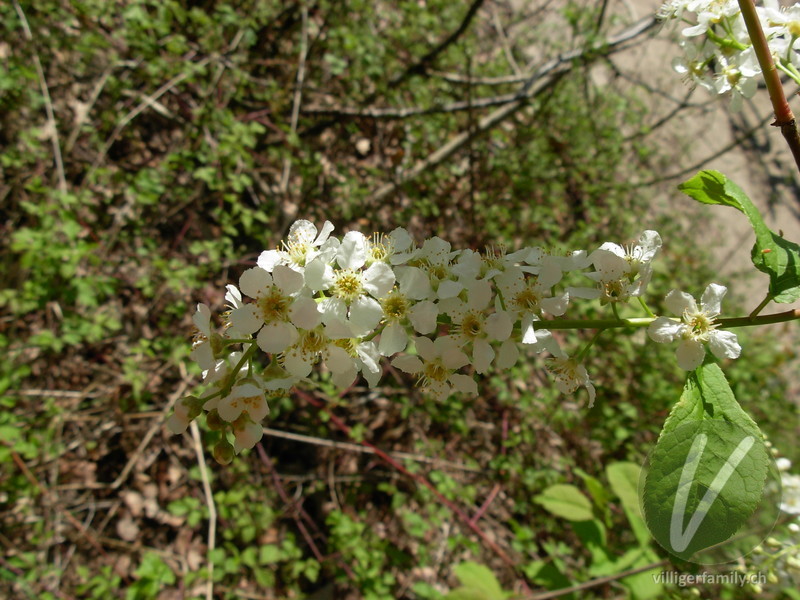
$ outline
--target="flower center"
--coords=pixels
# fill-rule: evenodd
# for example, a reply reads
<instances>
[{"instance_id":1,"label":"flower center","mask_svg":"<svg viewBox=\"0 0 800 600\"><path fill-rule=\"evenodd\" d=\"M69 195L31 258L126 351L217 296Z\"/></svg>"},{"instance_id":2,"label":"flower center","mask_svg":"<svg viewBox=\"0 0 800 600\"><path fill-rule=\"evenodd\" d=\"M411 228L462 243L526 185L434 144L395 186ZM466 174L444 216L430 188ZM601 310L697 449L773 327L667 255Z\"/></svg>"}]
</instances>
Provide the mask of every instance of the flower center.
<instances>
[{"instance_id":1,"label":"flower center","mask_svg":"<svg viewBox=\"0 0 800 600\"><path fill-rule=\"evenodd\" d=\"M335 280L333 286L333 292L337 297L342 299L349 303L363 294L363 289L361 276L352 269L345 269L335 273Z\"/></svg>"},{"instance_id":2,"label":"flower center","mask_svg":"<svg viewBox=\"0 0 800 600\"><path fill-rule=\"evenodd\" d=\"M289 309L290 299L282 295L274 286L268 293L268 294L257 299L256 303L265 323L269 323L273 321L287 321Z\"/></svg>"},{"instance_id":3,"label":"flower center","mask_svg":"<svg viewBox=\"0 0 800 600\"><path fill-rule=\"evenodd\" d=\"M469 339L475 339L483 333L483 321L480 314L474 311L470 311L465 314L460 326L460 334Z\"/></svg>"},{"instance_id":4,"label":"flower center","mask_svg":"<svg viewBox=\"0 0 800 600\"><path fill-rule=\"evenodd\" d=\"M535 291L528 287L527 287L516 294L510 303L519 310L527 312L534 312L539 310L540 296Z\"/></svg>"},{"instance_id":5,"label":"flower center","mask_svg":"<svg viewBox=\"0 0 800 600\"><path fill-rule=\"evenodd\" d=\"M383 234L375 233L372 240L369 243L368 253L371 262L386 262L393 252L393 243L392 238Z\"/></svg>"},{"instance_id":6,"label":"flower center","mask_svg":"<svg viewBox=\"0 0 800 600\"><path fill-rule=\"evenodd\" d=\"M333 342L336 346L343 348L351 357L355 358L358 356L357 352L358 340L353 338L341 338L343 339L338 339Z\"/></svg>"},{"instance_id":7,"label":"flower center","mask_svg":"<svg viewBox=\"0 0 800 600\"><path fill-rule=\"evenodd\" d=\"M317 354L321 352L327 344L326 336L318 329L312 329L314 330L303 331L300 336L297 346L303 354Z\"/></svg>"},{"instance_id":8,"label":"flower center","mask_svg":"<svg viewBox=\"0 0 800 600\"><path fill-rule=\"evenodd\" d=\"M409 307L409 303L405 296L399 293L394 292L382 300L382 308L386 317L392 320L399 320L405 317Z\"/></svg>"},{"instance_id":9,"label":"flower center","mask_svg":"<svg viewBox=\"0 0 800 600\"><path fill-rule=\"evenodd\" d=\"M704 312L698 312L692 313L685 311L683 317L684 322L689 326L685 336L691 339L702 341L707 341L709 333L718 326L713 323L715 317Z\"/></svg>"},{"instance_id":10,"label":"flower center","mask_svg":"<svg viewBox=\"0 0 800 600\"><path fill-rule=\"evenodd\" d=\"M436 360L425 363L421 377L426 388L431 381L442 383L446 381L448 376L449 370L441 363L440 359L436 359Z\"/></svg>"}]
</instances>

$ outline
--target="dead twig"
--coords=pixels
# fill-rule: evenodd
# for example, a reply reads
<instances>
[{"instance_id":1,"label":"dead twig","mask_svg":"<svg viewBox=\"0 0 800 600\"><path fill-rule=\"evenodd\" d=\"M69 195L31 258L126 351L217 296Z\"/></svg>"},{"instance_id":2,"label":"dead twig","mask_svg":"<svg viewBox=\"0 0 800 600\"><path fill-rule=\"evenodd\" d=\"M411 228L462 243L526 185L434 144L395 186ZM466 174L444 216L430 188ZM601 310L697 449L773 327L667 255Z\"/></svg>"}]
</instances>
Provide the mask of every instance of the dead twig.
<instances>
[{"instance_id":1,"label":"dead twig","mask_svg":"<svg viewBox=\"0 0 800 600\"><path fill-rule=\"evenodd\" d=\"M577 49L563 54L549 61L532 74L516 94L516 99L479 120L472 131L462 132L440 148L414 165L411 169L399 175L396 179L377 188L369 197L369 203L378 204L393 193L402 185L414 179L427 170L443 162L469 141L472 136L488 131L515 113L528 103L531 99L550 87L561 77L570 71L576 61L587 60L594 56L604 56L628 47L628 43L655 27L657 20L653 17L648 17L629 27L622 32L588 48Z\"/></svg>"},{"instance_id":2,"label":"dead twig","mask_svg":"<svg viewBox=\"0 0 800 600\"><path fill-rule=\"evenodd\" d=\"M214 564L210 557L212 552L215 548L217 514L212 491L210 485L204 451L196 421L193 420L190 425L191 432L194 443L194 447L197 458L204 493L209 513L207 561L208 565L206 595L207 600L213 600L213 595L214 583L213 578Z\"/></svg>"},{"instance_id":3,"label":"dead twig","mask_svg":"<svg viewBox=\"0 0 800 600\"><path fill-rule=\"evenodd\" d=\"M56 171L58 178L60 192L66 193L67 188L57 126L54 113L53 106L43 68L38 53L34 47L33 54L33 58L38 78L46 112L49 130L49 134L53 147L54 158L56 166ZM20 19L26 39L30 42L34 41L33 35L25 15L17 0L13 0L14 7Z\"/></svg>"}]
</instances>

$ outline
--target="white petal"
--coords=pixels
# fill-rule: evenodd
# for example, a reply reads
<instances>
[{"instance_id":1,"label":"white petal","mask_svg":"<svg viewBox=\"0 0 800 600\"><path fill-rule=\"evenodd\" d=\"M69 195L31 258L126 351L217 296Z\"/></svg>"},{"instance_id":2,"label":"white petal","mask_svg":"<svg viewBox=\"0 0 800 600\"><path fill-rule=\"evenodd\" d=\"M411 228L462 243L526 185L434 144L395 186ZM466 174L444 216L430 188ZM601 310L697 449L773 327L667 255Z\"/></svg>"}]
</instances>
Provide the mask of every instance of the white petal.
<instances>
[{"instance_id":1,"label":"white petal","mask_svg":"<svg viewBox=\"0 0 800 600\"><path fill-rule=\"evenodd\" d=\"M408 336L404 327L396 322L390 322L383 330L381 334L378 348L381 355L386 356L390 356L398 352L404 351L408 342Z\"/></svg>"},{"instance_id":2,"label":"white petal","mask_svg":"<svg viewBox=\"0 0 800 600\"><path fill-rule=\"evenodd\" d=\"M282 352L297 341L298 335L296 328L289 323L273 321L264 325L257 337L258 346L265 352L270 353L278 353Z\"/></svg>"},{"instance_id":3,"label":"white petal","mask_svg":"<svg viewBox=\"0 0 800 600\"><path fill-rule=\"evenodd\" d=\"M239 281L239 286L242 292L249 297L254 299L263 296L272 285L272 276L266 271L259 267L254 267L243 272ZM282 267L287 269L289 267Z\"/></svg>"},{"instance_id":4,"label":"white petal","mask_svg":"<svg viewBox=\"0 0 800 600\"><path fill-rule=\"evenodd\" d=\"M320 246L324 244L328 239L330 235L334 230L334 226L331 222L326 220L323 225L318 235L314 241L312 245L315 246Z\"/></svg>"},{"instance_id":5,"label":"white petal","mask_svg":"<svg viewBox=\"0 0 800 600\"><path fill-rule=\"evenodd\" d=\"M320 323L321 315L318 309L317 302L312 298L304 296L299 296L292 304L289 312L292 323L296 326L303 329L312 329Z\"/></svg>"},{"instance_id":6,"label":"white petal","mask_svg":"<svg viewBox=\"0 0 800 600\"><path fill-rule=\"evenodd\" d=\"M351 368L339 373L331 372L331 378L332 382L338 389L345 389L351 386L358 375L358 371L354 365L351 365Z\"/></svg>"},{"instance_id":7,"label":"white petal","mask_svg":"<svg viewBox=\"0 0 800 600\"><path fill-rule=\"evenodd\" d=\"M353 328L354 337L362 337L373 331L380 321L383 315L383 311L380 305L375 299L365 296L360 296L350 305L350 311L349 320Z\"/></svg>"},{"instance_id":8,"label":"white petal","mask_svg":"<svg viewBox=\"0 0 800 600\"><path fill-rule=\"evenodd\" d=\"M242 304L242 296L239 290L233 285L229 284L226 286L227 292L225 296L225 300L228 304L234 308L239 308Z\"/></svg>"},{"instance_id":9,"label":"white petal","mask_svg":"<svg viewBox=\"0 0 800 600\"><path fill-rule=\"evenodd\" d=\"M627 261L611 251L604 249L600 249L592 253L592 261L595 267L600 274L602 281L613 281L622 278L625 274L629 266Z\"/></svg>"},{"instance_id":10,"label":"white petal","mask_svg":"<svg viewBox=\"0 0 800 600\"><path fill-rule=\"evenodd\" d=\"M509 369L515 365L519 357L519 350L518 346L514 341L509 339L502 344L499 350L496 361L496 368L499 370L505 370Z\"/></svg>"},{"instance_id":11,"label":"white petal","mask_svg":"<svg viewBox=\"0 0 800 600\"><path fill-rule=\"evenodd\" d=\"M359 344L356 350L358 356L362 363L362 372L367 371L373 373L381 373L381 368L379 364L380 358L377 348L372 341Z\"/></svg>"},{"instance_id":12,"label":"white petal","mask_svg":"<svg viewBox=\"0 0 800 600\"><path fill-rule=\"evenodd\" d=\"M428 334L433 332L437 325L438 310L436 304L431 301L423 301L417 303L410 308L408 312L408 318L417 333L424 334Z\"/></svg>"},{"instance_id":13,"label":"white petal","mask_svg":"<svg viewBox=\"0 0 800 600\"><path fill-rule=\"evenodd\" d=\"M436 359L439 355L433 341L426 337L416 337L414 340L417 353L423 360L430 361Z\"/></svg>"},{"instance_id":14,"label":"white petal","mask_svg":"<svg viewBox=\"0 0 800 600\"><path fill-rule=\"evenodd\" d=\"M474 341L473 350L473 364L477 373L482 374L488 370L495 355L494 351L489 343L483 339L479 339Z\"/></svg>"},{"instance_id":15,"label":"white petal","mask_svg":"<svg viewBox=\"0 0 800 600\"><path fill-rule=\"evenodd\" d=\"M308 376L311 371L315 358L307 357L302 353L295 349L288 352L284 356L284 361L283 366L290 374L296 377L301 378Z\"/></svg>"},{"instance_id":16,"label":"white petal","mask_svg":"<svg viewBox=\"0 0 800 600\"><path fill-rule=\"evenodd\" d=\"M695 299L688 293L676 290L671 290L665 298L665 305L674 315L682 316L685 310L687 310L692 313L697 312L697 307Z\"/></svg>"},{"instance_id":17,"label":"white petal","mask_svg":"<svg viewBox=\"0 0 800 600\"><path fill-rule=\"evenodd\" d=\"M373 263L363 274L363 287L374 297L379 299L384 297L390 292L394 285L395 281L395 276L390 266L382 262Z\"/></svg>"},{"instance_id":18,"label":"white petal","mask_svg":"<svg viewBox=\"0 0 800 600\"><path fill-rule=\"evenodd\" d=\"M243 410L244 404L238 397L231 395L222 399L221 399L217 407L219 415L222 419L230 423L238 418Z\"/></svg>"},{"instance_id":19,"label":"white petal","mask_svg":"<svg viewBox=\"0 0 800 600\"><path fill-rule=\"evenodd\" d=\"M234 450L237 454L243 449L251 449L260 441L263 435L263 428L260 424L248 422L241 428L234 430L235 441L234 444Z\"/></svg>"},{"instance_id":20,"label":"white petal","mask_svg":"<svg viewBox=\"0 0 800 600\"><path fill-rule=\"evenodd\" d=\"M651 262L662 245L662 240L658 232L651 230L645 230L639 238L639 243L637 249L640 255L636 258L644 262Z\"/></svg>"},{"instance_id":21,"label":"white petal","mask_svg":"<svg viewBox=\"0 0 800 600\"><path fill-rule=\"evenodd\" d=\"M585 299L598 299L601 295L601 291L597 288L572 287L568 287L568 293L570 297L575 297Z\"/></svg>"},{"instance_id":22,"label":"white petal","mask_svg":"<svg viewBox=\"0 0 800 600\"><path fill-rule=\"evenodd\" d=\"M683 339L676 350L676 355L678 366L685 370L694 370L702 364L705 353L705 349L701 342L689 339Z\"/></svg>"},{"instance_id":23,"label":"white petal","mask_svg":"<svg viewBox=\"0 0 800 600\"><path fill-rule=\"evenodd\" d=\"M304 283L304 279L303 274L283 265L277 265L273 271L272 276L276 285L284 295L290 295L299 291L302 287Z\"/></svg>"},{"instance_id":24,"label":"white petal","mask_svg":"<svg viewBox=\"0 0 800 600\"><path fill-rule=\"evenodd\" d=\"M621 258L625 258L625 252L623 248L619 245L615 243L611 242L607 242L600 245L600 250L603 250L605 252L610 252L615 255Z\"/></svg>"},{"instance_id":25,"label":"white petal","mask_svg":"<svg viewBox=\"0 0 800 600\"><path fill-rule=\"evenodd\" d=\"M268 250L261 253L257 261L257 266L271 273L275 266L283 262L284 253L277 250Z\"/></svg>"},{"instance_id":26,"label":"white petal","mask_svg":"<svg viewBox=\"0 0 800 600\"><path fill-rule=\"evenodd\" d=\"M462 284L451 280L447 280L440 282L437 292L438 297L442 299L452 298L458 295L464 287Z\"/></svg>"},{"instance_id":27,"label":"white petal","mask_svg":"<svg viewBox=\"0 0 800 600\"><path fill-rule=\"evenodd\" d=\"M648 326L648 334L651 339L658 343L668 343L680 336L685 326L683 323L661 315Z\"/></svg>"},{"instance_id":28,"label":"white petal","mask_svg":"<svg viewBox=\"0 0 800 600\"><path fill-rule=\"evenodd\" d=\"M353 359L345 349L331 344L328 347L328 354L325 359L325 363L330 370L334 373L342 373L353 367L354 361Z\"/></svg>"},{"instance_id":29,"label":"white petal","mask_svg":"<svg viewBox=\"0 0 800 600\"><path fill-rule=\"evenodd\" d=\"M454 374L449 377L449 380L455 389L459 392L473 396L478 396L478 388L476 382L469 376L461 374Z\"/></svg>"},{"instance_id":30,"label":"white petal","mask_svg":"<svg viewBox=\"0 0 800 600\"><path fill-rule=\"evenodd\" d=\"M190 354L191 358L204 370L208 370L213 368L215 364L215 361L210 343L206 342L202 342L194 346Z\"/></svg>"},{"instance_id":31,"label":"white petal","mask_svg":"<svg viewBox=\"0 0 800 600\"><path fill-rule=\"evenodd\" d=\"M424 366L422 361L418 357L409 355L402 355L396 357L392 360L391 364L402 371L411 374L416 374L422 372Z\"/></svg>"},{"instance_id":32,"label":"white petal","mask_svg":"<svg viewBox=\"0 0 800 600\"><path fill-rule=\"evenodd\" d=\"M509 338L513 329L513 322L509 314L503 310L492 314L487 318L485 324L487 333L491 339L498 341L503 341Z\"/></svg>"},{"instance_id":33,"label":"white petal","mask_svg":"<svg viewBox=\"0 0 800 600\"><path fill-rule=\"evenodd\" d=\"M321 320L325 323L331 323L335 321L343 322L346 321L347 309L346 303L341 298L329 298L331 297L322 299L316 306L321 314Z\"/></svg>"},{"instance_id":34,"label":"white petal","mask_svg":"<svg viewBox=\"0 0 800 600\"><path fill-rule=\"evenodd\" d=\"M562 278L563 274L561 267L557 262L551 259L543 259L537 282L544 287L549 288L559 283Z\"/></svg>"},{"instance_id":35,"label":"white petal","mask_svg":"<svg viewBox=\"0 0 800 600\"><path fill-rule=\"evenodd\" d=\"M318 291L328 289L334 281L334 275L332 267L318 257L307 264L304 271L305 284L313 291Z\"/></svg>"},{"instance_id":36,"label":"white petal","mask_svg":"<svg viewBox=\"0 0 800 600\"><path fill-rule=\"evenodd\" d=\"M400 288L401 293L412 299L421 300L428 298L431 294L430 278L422 270L416 267L396 267L395 272Z\"/></svg>"},{"instance_id":37,"label":"white petal","mask_svg":"<svg viewBox=\"0 0 800 600\"><path fill-rule=\"evenodd\" d=\"M727 331L714 330L710 333L709 340L709 346L715 356L719 358L738 358L741 352L741 347L738 342L737 336L733 332Z\"/></svg>"},{"instance_id":38,"label":"white petal","mask_svg":"<svg viewBox=\"0 0 800 600\"><path fill-rule=\"evenodd\" d=\"M200 332L207 337L211 337L210 324L211 312L209 306L198 302L197 309L192 318L195 325Z\"/></svg>"},{"instance_id":39,"label":"white petal","mask_svg":"<svg viewBox=\"0 0 800 600\"><path fill-rule=\"evenodd\" d=\"M567 310L569 303L569 292L565 292L561 295L548 298L543 298L540 303L541 308L546 312L554 316L562 316Z\"/></svg>"},{"instance_id":40,"label":"white petal","mask_svg":"<svg viewBox=\"0 0 800 600\"><path fill-rule=\"evenodd\" d=\"M712 283L708 285L701 298L701 305L704 311L715 315L721 313L721 302L727 291L727 287L713 283Z\"/></svg>"},{"instance_id":41,"label":"white petal","mask_svg":"<svg viewBox=\"0 0 800 600\"><path fill-rule=\"evenodd\" d=\"M389 234L389 236L392 240L395 252L405 252L411 245L413 241L406 229L398 227Z\"/></svg>"},{"instance_id":42,"label":"white petal","mask_svg":"<svg viewBox=\"0 0 800 600\"><path fill-rule=\"evenodd\" d=\"M248 304L232 311L229 316L229 320L233 328L246 335L256 332L262 326L264 322L257 308L254 304Z\"/></svg>"},{"instance_id":43,"label":"white petal","mask_svg":"<svg viewBox=\"0 0 800 600\"><path fill-rule=\"evenodd\" d=\"M467 288L468 298L467 303L470 309L479 310L485 309L491 301L492 294L491 290L491 286L489 282L485 280L478 280L470 283ZM440 295L441 293L441 285L440 287Z\"/></svg>"},{"instance_id":44,"label":"white petal","mask_svg":"<svg viewBox=\"0 0 800 600\"><path fill-rule=\"evenodd\" d=\"M522 339L521 342L526 345L531 344L535 344L537 341L537 336L533 324L535 321L534 317L530 313L523 315L521 322Z\"/></svg>"},{"instance_id":45,"label":"white petal","mask_svg":"<svg viewBox=\"0 0 800 600\"><path fill-rule=\"evenodd\" d=\"M340 268L345 269L359 269L365 264L367 256L367 241L365 237L362 233L355 231L350 231L343 238L337 254L337 262Z\"/></svg>"}]
</instances>

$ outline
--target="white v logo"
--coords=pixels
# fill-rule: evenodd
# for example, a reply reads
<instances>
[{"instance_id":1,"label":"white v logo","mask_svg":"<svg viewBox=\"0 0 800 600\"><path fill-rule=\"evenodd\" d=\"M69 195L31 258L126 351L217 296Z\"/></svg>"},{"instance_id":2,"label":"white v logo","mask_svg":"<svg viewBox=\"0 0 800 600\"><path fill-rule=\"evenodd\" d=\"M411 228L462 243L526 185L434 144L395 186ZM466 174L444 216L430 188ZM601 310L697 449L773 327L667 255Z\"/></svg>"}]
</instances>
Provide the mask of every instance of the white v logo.
<instances>
[{"instance_id":1,"label":"white v logo","mask_svg":"<svg viewBox=\"0 0 800 600\"><path fill-rule=\"evenodd\" d=\"M693 479L708 439L707 435L701 433L696 436L689 451L682 470L671 517L670 528L670 544L675 552L682 552L687 548L716 498L721 491L736 468L755 442L755 438L751 436L746 437L741 440L728 459L717 474L698 505L687 526L685 531L682 530L687 503Z\"/></svg>"}]
</instances>

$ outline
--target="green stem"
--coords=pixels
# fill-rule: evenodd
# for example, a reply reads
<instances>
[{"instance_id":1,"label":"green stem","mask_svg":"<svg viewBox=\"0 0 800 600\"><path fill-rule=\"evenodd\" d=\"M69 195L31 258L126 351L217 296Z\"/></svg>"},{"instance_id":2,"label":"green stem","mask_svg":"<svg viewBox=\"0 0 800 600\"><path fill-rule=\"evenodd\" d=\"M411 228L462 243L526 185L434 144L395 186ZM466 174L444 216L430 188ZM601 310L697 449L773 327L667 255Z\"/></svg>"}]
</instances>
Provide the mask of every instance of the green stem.
<instances>
[{"instance_id":1,"label":"green stem","mask_svg":"<svg viewBox=\"0 0 800 600\"><path fill-rule=\"evenodd\" d=\"M638 299L642 307L645 311L649 317L655 318L656 316L651 310L647 304L642 296L639 296Z\"/></svg>"},{"instance_id":2,"label":"green stem","mask_svg":"<svg viewBox=\"0 0 800 600\"><path fill-rule=\"evenodd\" d=\"M640 328L649 326L655 319L655 317L641 317L643 318L613 319L567 319L561 320L557 319L545 321L537 321L533 323L535 329L559 330L586 329ZM718 319L717 322L721 328L732 328L772 324L800 320L800 308L779 313L751 317L749 316ZM675 321L680 321L676 316Z\"/></svg>"},{"instance_id":3,"label":"green stem","mask_svg":"<svg viewBox=\"0 0 800 600\"><path fill-rule=\"evenodd\" d=\"M766 296L760 303L750 314L749 317L751 319L755 318L768 303L772 301L773 297L768 292Z\"/></svg>"}]
</instances>

